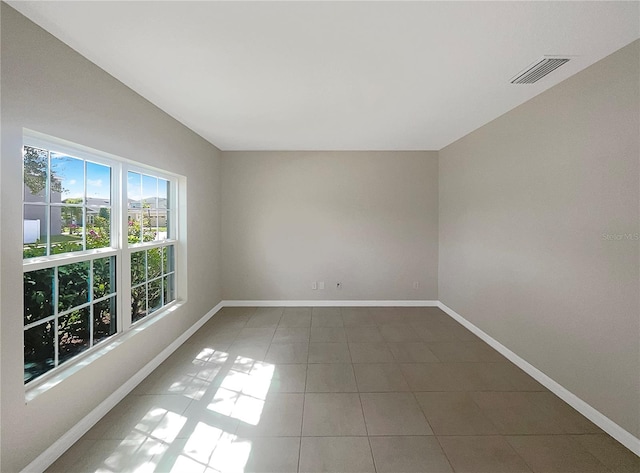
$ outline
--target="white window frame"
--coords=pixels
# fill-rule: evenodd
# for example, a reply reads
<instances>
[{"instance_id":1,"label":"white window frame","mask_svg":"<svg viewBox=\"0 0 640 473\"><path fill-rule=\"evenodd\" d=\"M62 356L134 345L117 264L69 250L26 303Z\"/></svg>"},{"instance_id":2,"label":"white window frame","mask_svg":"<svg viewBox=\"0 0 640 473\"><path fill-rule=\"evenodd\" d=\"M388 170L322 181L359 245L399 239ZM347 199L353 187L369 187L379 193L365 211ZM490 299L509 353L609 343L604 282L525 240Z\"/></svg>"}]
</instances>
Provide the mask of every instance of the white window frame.
<instances>
[{"instance_id":1,"label":"white window frame","mask_svg":"<svg viewBox=\"0 0 640 473\"><path fill-rule=\"evenodd\" d=\"M53 268L56 275L59 266L100 258L116 256L115 274L117 306L116 333L23 385L29 399L29 391L39 391L53 379L64 375L65 371L73 372L82 361L94 357L98 351L113 343L117 344L119 339L127 333L139 330L146 321L159 318L174 310L174 306L183 303L186 299L186 286L182 271L183 263L180 249L184 233L180 196L184 189L186 179L179 175L90 148L30 130L24 129L22 147L27 146L63 153L82 159L111 167L111 223L110 227L111 247L95 249L23 259L23 273L42 269ZM170 190L167 205L169 212L167 227L171 226L173 233L171 238L133 244L128 243L127 177L129 171L153 176L170 181ZM135 323L131 323L131 253L138 251L173 245L174 299L154 312L146 315ZM45 318L57 320L57 296L54 301L54 315ZM28 204L21 195L21 213L24 220L24 203ZM58 344L57 327L54 327L54 345ZM50 196L47 196L47 203L34 205L44 205L50 208ZM50 240L50 228L47 228L47 240ZM25 326L23 321L22 331L24 336ZM89 336L93 342L93 332ZM58 364L58 355L54 362ZM46 193L50 193L47 185ZM22 188L24 193L24 182Z\"/></svg>"}]
</instances>

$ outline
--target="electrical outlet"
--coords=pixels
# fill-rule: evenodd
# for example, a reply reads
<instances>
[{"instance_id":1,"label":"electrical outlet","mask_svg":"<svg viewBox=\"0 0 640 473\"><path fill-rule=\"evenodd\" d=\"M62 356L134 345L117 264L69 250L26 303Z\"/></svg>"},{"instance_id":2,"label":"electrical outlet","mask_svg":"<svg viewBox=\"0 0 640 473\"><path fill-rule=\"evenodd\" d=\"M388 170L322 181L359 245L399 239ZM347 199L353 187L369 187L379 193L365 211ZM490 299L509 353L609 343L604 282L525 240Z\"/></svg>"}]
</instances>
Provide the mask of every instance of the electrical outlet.
<instances>
[{"instance_id":1,"label":"electrical outlet","mask_svg":"<svg viewBox=\"0 0 640 473\"><path fill-rule=\"evenodd\" d=\"M338 290L342 288L342 284L341 282L337 282L336 286L336 290L337 288Z\"/></svg>"},{"instance_id":2,"label":"electrical outlet","mask_svg":"<svg viewBox=\"0 0 640 473\"><path fill-rule=\"evenodd\" d=\"M318 288L317 282L313 281L315 282L312 282L311 286L312 290L317 290Z\"/></svg>"},{"instance_id":3,"label":"electrical outlet","mask_svg":"<svg viewBox=\"0 0 640 473\"><path fill-rule=\"evenodd\" d=\"M413 288L415 289L419 289L419 281L414 281L413 284Z\"/></svg>"},{"instance_id":4,"label":"electrical outlet","mask_svg":"<svg viewBox=\"0 0 640 473\"><path fill-rule=\"evenodd\" d=\"M324 290L325 288L325 283L324 281L320 281L319 284L319 288L320 290Z\"/></svg>"}]
</instances>

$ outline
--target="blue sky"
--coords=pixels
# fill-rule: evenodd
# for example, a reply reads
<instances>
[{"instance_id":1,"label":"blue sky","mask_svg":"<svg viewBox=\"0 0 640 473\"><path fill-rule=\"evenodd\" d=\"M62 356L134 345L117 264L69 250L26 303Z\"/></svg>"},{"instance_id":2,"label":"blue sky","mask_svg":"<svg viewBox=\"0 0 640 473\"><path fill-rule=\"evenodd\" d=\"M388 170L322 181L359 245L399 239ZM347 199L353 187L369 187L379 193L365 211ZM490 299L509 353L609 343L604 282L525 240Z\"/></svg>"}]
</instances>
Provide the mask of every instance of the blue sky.
<instances>
[{"instance_id":1,"label":"blue sky","mask_svg":"<svg viewBox=\"0 0 640 473\"><path fill-rule=\"evenodd\" d=\"M132 200L139 201L143 198L146 200L156 197L165 198L167 197L166 189L167 185L167 181L150 176L133 172L129 172L127 181L127 197Z\"/></svg>"},{"instance_id":2,"label":"blue sky","mask_svg":"<svg viewBox=\"0 0 640 473\"><path fill-rule=\"evenodd\" d=\"M84 162L83 160L55 153L51 153L51 172L61 180L61 186L64 190L62 196L62 200L70 198L81 198L84 194ZM106 200L110 199L110 187L111 171L110 167L87 161L87 197Z\"/></svg>"}]
</instances>

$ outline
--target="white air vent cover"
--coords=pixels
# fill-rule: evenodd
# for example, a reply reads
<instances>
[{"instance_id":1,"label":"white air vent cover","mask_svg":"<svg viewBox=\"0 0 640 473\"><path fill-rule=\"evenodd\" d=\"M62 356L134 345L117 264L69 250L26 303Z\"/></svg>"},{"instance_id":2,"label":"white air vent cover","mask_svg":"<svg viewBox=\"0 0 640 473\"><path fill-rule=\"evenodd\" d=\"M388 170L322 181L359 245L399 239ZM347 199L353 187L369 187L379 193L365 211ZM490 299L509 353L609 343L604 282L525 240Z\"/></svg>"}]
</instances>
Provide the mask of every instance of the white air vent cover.
<instances>
[{"instance_id":1,"label":"white air vent cover","mask_svg":"<svg viewBox=\"0 0 640 473\"><path fill-rule=\"evenodd\" d=\"M516 84L531 84L536 82L545 76L570 60L568 57L544 56L542 58L529 66L510 80L511 83Z\"/></svg>"}]
</instances>

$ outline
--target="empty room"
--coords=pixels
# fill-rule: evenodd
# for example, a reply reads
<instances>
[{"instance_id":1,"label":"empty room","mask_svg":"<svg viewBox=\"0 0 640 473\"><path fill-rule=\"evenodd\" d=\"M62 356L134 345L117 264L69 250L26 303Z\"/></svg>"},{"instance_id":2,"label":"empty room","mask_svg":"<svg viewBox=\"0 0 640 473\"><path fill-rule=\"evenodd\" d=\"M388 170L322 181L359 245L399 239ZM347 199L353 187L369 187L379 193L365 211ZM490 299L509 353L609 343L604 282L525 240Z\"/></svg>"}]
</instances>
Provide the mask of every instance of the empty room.
<instances>
[{"instance_id":1,"label":"empty room","mask_svg":"<svg viewBox=\"0 0 640 473\"><path fill-rule=\"evenodd\" d=\"M0 472L351 473L640 473L640 1L429 2L311 1L4 1L0 2L1 40L0 125Z\"/></svg>"}]
</instances>

